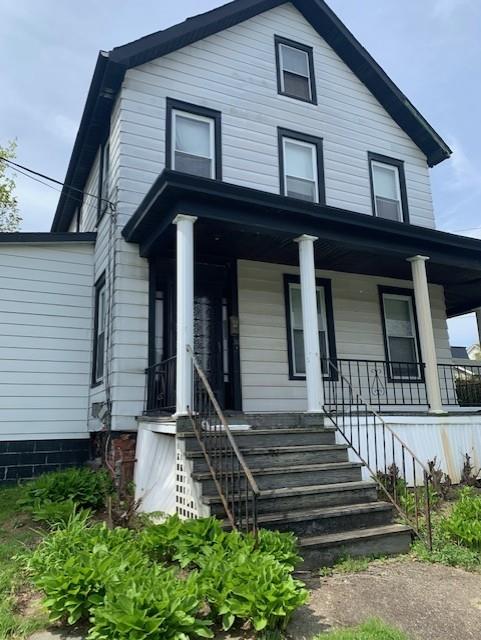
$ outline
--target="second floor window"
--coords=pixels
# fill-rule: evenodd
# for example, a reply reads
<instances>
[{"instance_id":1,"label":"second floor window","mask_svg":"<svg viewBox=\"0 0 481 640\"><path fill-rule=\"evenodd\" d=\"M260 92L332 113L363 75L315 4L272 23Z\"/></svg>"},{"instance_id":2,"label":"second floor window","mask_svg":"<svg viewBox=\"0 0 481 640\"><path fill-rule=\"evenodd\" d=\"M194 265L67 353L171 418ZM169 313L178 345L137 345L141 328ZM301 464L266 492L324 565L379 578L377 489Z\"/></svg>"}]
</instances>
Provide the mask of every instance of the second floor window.
<instances>
[{"instance_id":1,"label":"second floor window","mask_svg":"<svg viewBox=\"0 0 481 640\"><path fill-rule=\"evenodd\" d=\"M407 199L403 163L400 161L374 154L369 154L373 211L374 215L386 219L396 221L408 221Z\"/></svg>"},{"instance_id":2,"label":"second floor window","mask_svg":"<svg viewBox=\"0 0 481 640\"><path fill-rule=\"evenodd\" d=\"M178 102L168 99L167 108L168 113L167 130L167 167L179 171L208 178L220 179L220 114L205 108ZM181 108L184 104L186 108Z\"/></svg>"},{"instance_id":3,"label":"second floor window","mask_svg":"<svg viewBox=\"0 0 481 640\"><path fill-rule=\"evenodd\" d=\"M318 203L324 201L324 192L322 162L322 140L314 137L279 129L279 149L281 193L287 196Z\"/></svg>"},{"instance_id":4,"label":"second floor window","mask_svg":"<svg viewBox=\"0 0 481 640\"><path fill-rule=\"evenodd\" d=\"M313 58L313 51L311 47L276 36L275 35L276 58L277 69L278 89L279 94L305 101L316 104L316 97Z\"/></svg>"}]
</instances>

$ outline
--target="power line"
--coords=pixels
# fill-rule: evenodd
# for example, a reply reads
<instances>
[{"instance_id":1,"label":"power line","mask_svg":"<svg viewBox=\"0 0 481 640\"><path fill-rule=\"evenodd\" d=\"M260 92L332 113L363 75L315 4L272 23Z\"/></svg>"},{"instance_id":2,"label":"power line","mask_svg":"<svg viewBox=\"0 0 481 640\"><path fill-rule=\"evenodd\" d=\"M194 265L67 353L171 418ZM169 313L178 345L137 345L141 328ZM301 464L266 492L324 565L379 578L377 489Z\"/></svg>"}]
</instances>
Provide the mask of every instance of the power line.
<instances>
[{"instance_id":1,"label":"power line","mask_svg":"<svg viewBox=\"0 0 481 640\"><path fill-rule=\"evenodd\" d=\"M0 161L3 161L12 166L21 174L61 193L61 190L54 187L46 183L38 178L42 178L63 187L64 188L72 190L85 196L92 197L108 204L111 208L115 207L113 203L107 199L72 186L46 175L15 162L5 157L0 156ZM80 198L76 200L80 203Z\"/></svg>"}]
</instances>

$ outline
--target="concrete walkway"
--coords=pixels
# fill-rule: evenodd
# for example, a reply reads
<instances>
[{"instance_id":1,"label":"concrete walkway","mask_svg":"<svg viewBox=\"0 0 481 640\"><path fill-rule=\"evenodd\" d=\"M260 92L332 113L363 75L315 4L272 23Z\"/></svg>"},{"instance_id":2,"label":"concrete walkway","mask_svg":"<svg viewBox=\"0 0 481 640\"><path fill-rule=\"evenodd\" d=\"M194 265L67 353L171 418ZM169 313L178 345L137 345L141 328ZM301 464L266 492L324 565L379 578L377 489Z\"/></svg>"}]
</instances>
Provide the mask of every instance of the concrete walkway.
<instances>
[{"instance_id":1,"label":"concrete walkway","mask_svg":"<svg viewBox=\"0 0 481 640\"><path fill-rule=\"evenodd\" d=\"M348 575L336 574L327 578L317 578L306 581L312 590L309 604L296 613L289 627L289 638L293 640L312 640L313 636L336 627L355 625L370 617L377 617L407 633L414 640L481 640L481 575L439 565L424 564L407 557L400 559L372 563L366 572Z\"/></svg>"}]
</instances>

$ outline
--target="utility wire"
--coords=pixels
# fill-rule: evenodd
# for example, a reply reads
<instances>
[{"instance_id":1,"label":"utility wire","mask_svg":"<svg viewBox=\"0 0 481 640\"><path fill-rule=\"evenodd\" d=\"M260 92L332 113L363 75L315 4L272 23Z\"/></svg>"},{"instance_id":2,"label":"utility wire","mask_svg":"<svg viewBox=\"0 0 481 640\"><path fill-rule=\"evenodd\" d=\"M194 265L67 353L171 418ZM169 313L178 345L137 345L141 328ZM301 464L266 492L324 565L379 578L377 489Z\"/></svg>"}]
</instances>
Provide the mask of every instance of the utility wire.
<instances>
[{"instance_id":1,"label":"utility wire","mask_svg":"<svg viewBox=\"0 0 481 640\"><path fill-rule=\"evenodd\" d=\"M0 162L3 161L12 166L20 173L42 184L59 192L62 191L38 179L42 178L63 187L77 192L85 196L89 196L104 202L112 208L115 205L110 201L108 199L102 198L96 194L93 194L67 184L49 176L12 161L6 157L0 156ZM29 173L23 173L22 170ZM37 175L37 178L33 177ZM34 175L27 175L32 174Z\"/></svg>"}]
</instances>

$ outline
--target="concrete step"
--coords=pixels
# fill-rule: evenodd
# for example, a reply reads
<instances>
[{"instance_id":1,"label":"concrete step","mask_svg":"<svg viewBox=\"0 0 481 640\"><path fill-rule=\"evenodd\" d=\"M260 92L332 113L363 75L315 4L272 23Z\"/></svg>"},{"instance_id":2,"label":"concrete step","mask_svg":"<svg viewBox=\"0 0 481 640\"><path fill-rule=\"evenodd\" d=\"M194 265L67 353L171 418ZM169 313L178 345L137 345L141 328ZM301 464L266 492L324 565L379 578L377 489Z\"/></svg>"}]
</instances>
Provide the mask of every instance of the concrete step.
<instances>
[{"instance_id":1,"label":"concrete step","mask_svg":"<svg viewBox=\"0 0 481 640\"><path fill-rule=\"evenodd\" d=\"M349 462L334 463L265 468L261 469L250 468L260 490L287 487L328 484L340 482L357 482L361 480L361 463ZM210 473L205 472L191 474L195 480L202 482L202 490L204 495L211 495L215 493L216 489Z\"/></svg>"},{"instance_id":2,"label":"concrete step","mask_svg":"<svg viewBox=\"0 0 481 640\"><path fill-rule=\"evenodd\" d=\"M392 524L383 526L332 533L319 536L307 536L300 539L300 552L304 560L303 569L317 569L323 566L331 566L338 558L344 554L355 557L371 555L393 555L408 552L412 538L412 531L410 527L399 524Z\"/></svg>"},{"instance_id":3,"label":"concrete step","mask_svg":"<svg viewBox=\"0 0 481 640\"><path fill-rule=\"evenodd\" d=\"M392 505L385 502L371 502L369 503L303 510L295 510L282 513L263 514L258 517L258 523L260 527L284 532L289 531L299 537L314 536L360 529L366 529L391 524L392 516Z\"/></svg>"},{"instance_id":4,"label":"concrete step","mask_svg":"<svg viewBox=\"0 0 481 640\"><path fill-rule=\"evenodd\" d=\"M332 462L344 462L348 461L348 446L343 444L337 445L312 445L290 446L283 447L279 446L272 446L244 448L240 449L245 460L249 468L280 467L295 466L301 464L318 464ZM208 471L208 466L202 451L192 451L187 453L187 457L193 460L193 466L195 472Z\"/></svg>"},{"instance_id":5,"label":"concrete step","mask_svg":"<svg viewBox=\"0 0 481 640\"><path fill-rule=\"evenodd\" d=\"M297 509L323 508L328 507L373 502L377 501L377 488L374 482L359 481L361 482L353 482L281 488L261 491L257 501L258 514L277 513L283 513ZM216 494L202 497L203 502L210 507L212 515L224 517L224 511L220 497Z\"/></svg>"},{"instance_id":6,"label":"concrete step","mask_svg":"<svg viewBox=\"0 0 481 640\"><path fill-rule=\"evenodd\" d=\"M287 428L279 429L254 429L238 430L232 431L237 444L240 448L261 447L279 446L283 447L301 445L335 445L335 429L323 427ZM199 450L199 445L194 433L181 433L176 436L184 440L187 451Z\"/></svg>"}]
</instances>

